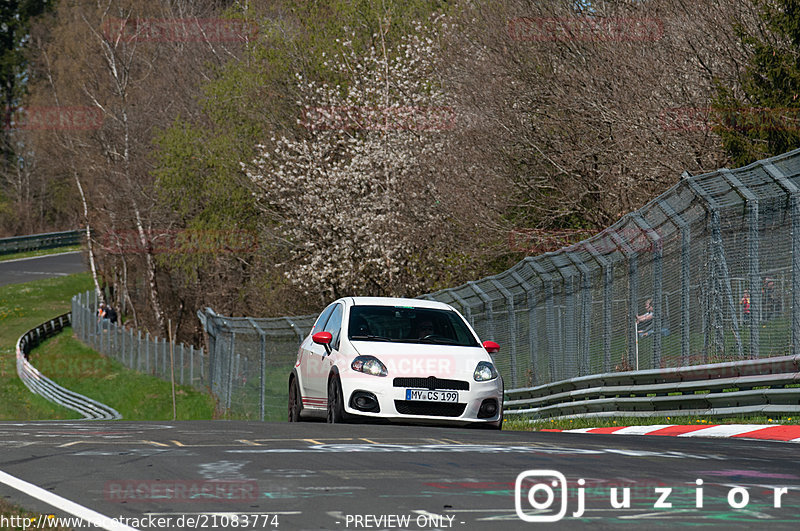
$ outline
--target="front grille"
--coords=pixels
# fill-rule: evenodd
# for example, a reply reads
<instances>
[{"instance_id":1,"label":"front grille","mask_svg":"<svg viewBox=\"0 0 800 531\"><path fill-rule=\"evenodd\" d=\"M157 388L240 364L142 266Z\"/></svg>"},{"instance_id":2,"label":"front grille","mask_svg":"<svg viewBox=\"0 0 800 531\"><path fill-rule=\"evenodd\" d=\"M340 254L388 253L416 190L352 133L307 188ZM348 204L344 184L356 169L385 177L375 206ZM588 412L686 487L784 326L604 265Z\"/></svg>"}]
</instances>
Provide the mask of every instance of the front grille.
<instances>
[{"instance_id":1,"label":"front grille","mask_svg":"<svg viewBox=\"0 0 800 531\"><path fill-rule=\"evenodd\" d=\"M423 378L417 377L398 377L393 380L393 387L418 388L433 390L437 389L442 390L458 390L469 391L469 382L449 379L442 379L434 377Z\"/></svg>"},{"instance_id":2,"label":"front grille","mask_svg":"<svg viewBox=\"0 0 800 531\"><path fill-rule=\"evenodd\" d=\"M467 404L463 403L446 403L418 401L409 401L395 400L395 407L398 413L406 415L421 415L451 417L458 417L462 415L465 409Z\"/></svg>"}]
</instances>

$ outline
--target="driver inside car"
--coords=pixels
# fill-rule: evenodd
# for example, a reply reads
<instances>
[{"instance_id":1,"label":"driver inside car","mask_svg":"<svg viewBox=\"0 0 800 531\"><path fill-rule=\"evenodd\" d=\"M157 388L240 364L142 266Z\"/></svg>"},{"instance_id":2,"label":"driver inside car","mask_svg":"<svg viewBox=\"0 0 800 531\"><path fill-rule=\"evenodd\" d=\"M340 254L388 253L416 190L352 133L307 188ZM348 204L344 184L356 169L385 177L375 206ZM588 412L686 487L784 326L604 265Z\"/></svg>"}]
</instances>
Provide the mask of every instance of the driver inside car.
<instances>
[{"instance_id":1,"label":"driver inside car","mask_svg":"<svg viewBox=\"0 0 800 531\"><path fill-rule=\"evenodd\" d=\"M421 322L418 329L417 339L423 339L426 337L434 334L434 329L432 321L428 319Z\"/></svg>"}]
</instances>

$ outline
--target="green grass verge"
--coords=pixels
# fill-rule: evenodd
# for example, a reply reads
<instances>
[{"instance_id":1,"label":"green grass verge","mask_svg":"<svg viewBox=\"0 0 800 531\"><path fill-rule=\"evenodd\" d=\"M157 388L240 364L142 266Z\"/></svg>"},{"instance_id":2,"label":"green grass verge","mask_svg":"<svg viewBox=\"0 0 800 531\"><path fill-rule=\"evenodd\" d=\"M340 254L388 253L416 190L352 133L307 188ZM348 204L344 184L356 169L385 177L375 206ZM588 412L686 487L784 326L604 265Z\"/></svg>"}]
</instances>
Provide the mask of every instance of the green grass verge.
<instances>
[{"instance_id":1,"label":"green grass verge","mask_svg":"<svg viewBox=\"0 0 800 531\"><path fill-rule=\"evenodd\" d=\"M526 431L539 431L543 429L574 429L604 427L617 427L643 425L659 425L724 424L800 424L800 418L792 416L782 417L767 417L763 416L718 418L708 417L627 417L622 416L612 419L562 419L558 420L544 419L540 420L520 419L513 417L505 418L503 430Z\"/></svg>"},{"instance_id":2,"label":"green grass verge","mask_svg":"<svg viewBox=\"0 0 800 531\"><path fill-rule=\"evenodd\" d=\"M0 262L9 260L57 254L61 254L70 252L81 251L83 246L79 245L73 245L75 246L69 246L56 248L44 249L0 255Z\"/></svg>"},{"instance_id":3,"label":"green grass verge","mask_svg":"<svg viewBox=\"0 0 800 531\"><path fill-rule=\"evenodd\" d=\"M80 417L77 413L52 403L30 392L19 379L16 373L15 348L16 342L23 333L49 319L70 310L70 300L73 295L91 288L92 284L90 274L84 273L20 284L0 286L0 420L25 420L72 419Z\"/></svg>"},{"instance_id":4,"label":"green grass verge","mask_svg":"<svg viewBox=\"0 0 800 531\"><path fill-rule=\"evenodd\" d=\"M72 337L72 329L68 328L60 334L44 342L30 353L31 362L45 374L62 386L114 407L128 420L172 420L171 384L157 378L127 369L115 361L104 357ZM87 273L0 287L0 420L45 420L82 418L77 413L52 403L30 392L16 375L15 343L23 333L49 319L70 310L70 301L73 295L92 288L91 276ZM214 419L214 403L211 397L188 386L176 386L178 419Z\"/></svg>"},{"instance_id":5,"label":"green grass verge","mask_svg":"<svg viewBox=\"0 0 800 531\"><path fill-rule=\"evenodd\" d=\"M116 409L127 420L173 420L171 383L127 368L120 363L100 354L73 337L72 328L68 326L58 335L46 340L29 354L30 362L44 374L63 387L84 395ZM176 408L178 420L198 420L214 418L214 401L211 396L190 386L176 385Z\"/></svg>"}]
</instances>

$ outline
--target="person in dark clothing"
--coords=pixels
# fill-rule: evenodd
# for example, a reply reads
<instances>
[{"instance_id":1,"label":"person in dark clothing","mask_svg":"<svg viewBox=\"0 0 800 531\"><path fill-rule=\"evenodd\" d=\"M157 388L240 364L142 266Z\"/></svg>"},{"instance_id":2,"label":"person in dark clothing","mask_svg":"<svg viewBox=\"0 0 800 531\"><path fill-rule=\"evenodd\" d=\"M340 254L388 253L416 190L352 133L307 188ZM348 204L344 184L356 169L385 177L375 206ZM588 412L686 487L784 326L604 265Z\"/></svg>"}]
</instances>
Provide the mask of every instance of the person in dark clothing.
<instances>
[{"instance_id":1,"label":"person in dark clothing","mask_svg":"<svg viewBox=\"0 0 800 531\"><path fill-rule=\"evenodd\" d=\"M108 319L112 324L116 324L117 322L117 314L113 307L109 306L107 306L106 313L106 319Z\"/></svg>"}]
</instances>

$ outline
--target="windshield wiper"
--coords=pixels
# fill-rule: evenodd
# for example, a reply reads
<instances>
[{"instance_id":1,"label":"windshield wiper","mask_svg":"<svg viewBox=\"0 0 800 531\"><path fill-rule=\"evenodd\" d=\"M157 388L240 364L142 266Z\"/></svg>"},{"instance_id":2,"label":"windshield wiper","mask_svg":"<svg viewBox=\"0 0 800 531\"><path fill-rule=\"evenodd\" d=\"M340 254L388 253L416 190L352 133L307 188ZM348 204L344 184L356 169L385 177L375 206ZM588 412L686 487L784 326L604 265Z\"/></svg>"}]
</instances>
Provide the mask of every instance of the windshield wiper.
<instances>
[{"instance_id":1,"label":"windshield wiper","mask_svg":"<svg viewBox=\"0 0 800 531\"><path fill-rule=\"evenodd\" d=\"M350 337L351 340L361 340L382 341L390 342L394 341L390 338L374 335L355 335Z\"/></svg>"},{"instance_id":2,"label":"windshield wiper","mask_svg":"<svg viewBox=\"0 0 800 531\"><path fill-rule=\"evenodd\" d=\"M448 344L459 344L458 340L454 340L452 339L439 336L435 336L433 337L429 337L417 339L416 341L421 342L443 343Z\"/></svg>"}]
</instances>

